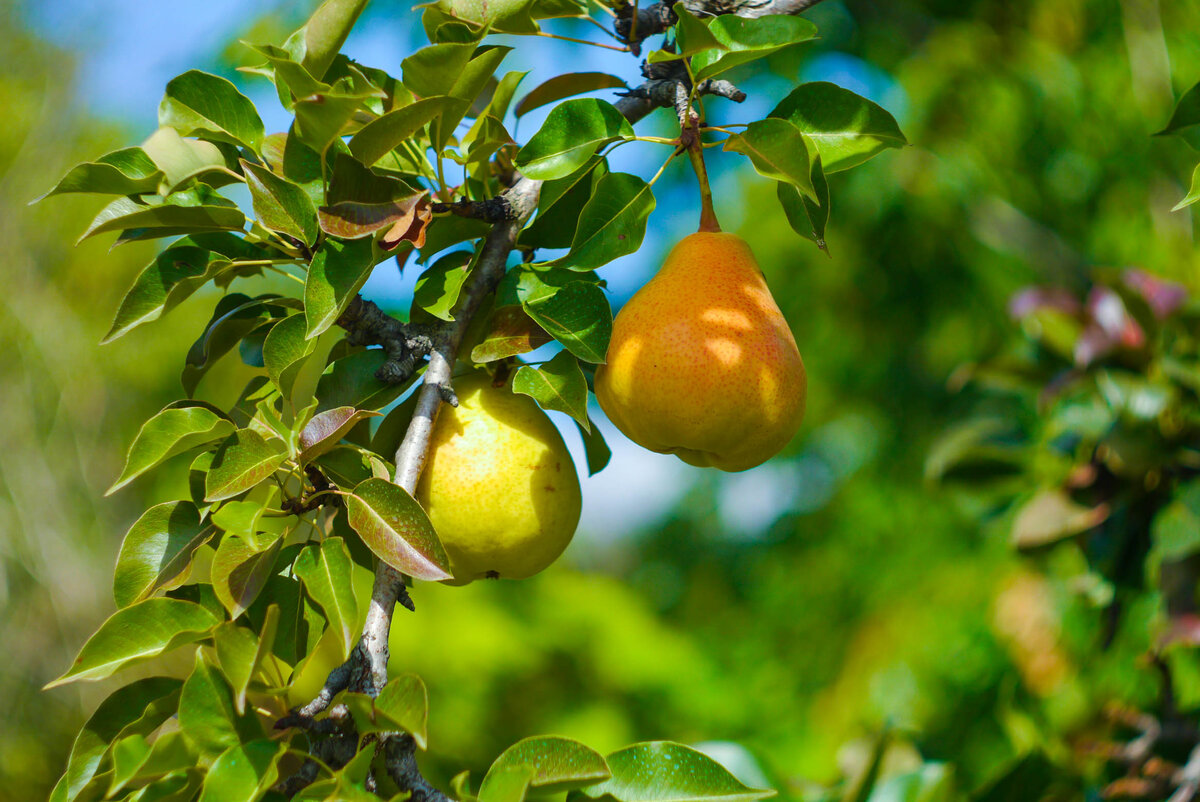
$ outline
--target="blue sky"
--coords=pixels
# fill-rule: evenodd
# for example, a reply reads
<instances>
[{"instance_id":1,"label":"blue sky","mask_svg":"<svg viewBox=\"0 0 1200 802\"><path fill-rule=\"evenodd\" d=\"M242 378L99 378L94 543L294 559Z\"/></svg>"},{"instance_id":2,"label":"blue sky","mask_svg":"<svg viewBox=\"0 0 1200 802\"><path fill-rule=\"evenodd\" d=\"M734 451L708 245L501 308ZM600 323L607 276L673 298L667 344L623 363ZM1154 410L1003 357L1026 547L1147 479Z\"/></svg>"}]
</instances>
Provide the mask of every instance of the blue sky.
<instances>
[{"instance_id":1,"label":"blue sky","mask_svg":"<svg viewBox=\"0 0 1200 802\"><path fill-rule=\"evenodd\" d=\"M219 53L244 32L243 21L286 8L299 25L306 4L267 0L45 0L23 7L29 22L42 36L76 55L76 101L98 115L124 122L138 140L153 132L163 87L174 76L192 68L220 71ZM807 458L785 466L768 464L743 474L712 476L713 472L692 468L671 457L647 452L626 440L594 409L614 455L611 465L596 477L583 478L584 514L581 537L595 543L617 539L661 519L696 482L716 482L717 514L730 534L753 537L763 532L787 508L817 509L828 500L837 477L819 457ZM602 269L616 308L651 276L670 245L696 229L698 200L684 159L679 159L655 187L658 203L641 250ZM393 0L375 0L344 48L355 60L399 75L401 58L424 43L418 13ZM618 75L634 86L640 81L638 60L627 54L544 39L511 52L501 70L530 70L520 89L526 91L564 71L602 71ZM904 96L890 76L851 56L828 51L805 62L799 80L832 80L881 103L903 118ZM747 102L738 108L725 101L710 101L708 114L715 119L756 119L766 114L791 83L777 77L755 85ZM290 122L266 80L223 71L257 103L269 131L285 130ZM665 147L637 144L618 149L612 159L613 169L652 176L668 153ZM363 290L366 296L381 300L408 298L418 271L409 269L402 278L384 264ZM709 159L717 197L738 197L733 171L744 167L738 156ZM586 465L574 426L554 413L579 466ZM540 124L548 107L524 117L514 135L526 139ZM717 209L727 230L739 227L740 203ZM830 3L834 33L852 23L839 4ZM568 30L569 22L553 22L550 30L586 36L586 30Z\"/></svg>"}]
</instances>

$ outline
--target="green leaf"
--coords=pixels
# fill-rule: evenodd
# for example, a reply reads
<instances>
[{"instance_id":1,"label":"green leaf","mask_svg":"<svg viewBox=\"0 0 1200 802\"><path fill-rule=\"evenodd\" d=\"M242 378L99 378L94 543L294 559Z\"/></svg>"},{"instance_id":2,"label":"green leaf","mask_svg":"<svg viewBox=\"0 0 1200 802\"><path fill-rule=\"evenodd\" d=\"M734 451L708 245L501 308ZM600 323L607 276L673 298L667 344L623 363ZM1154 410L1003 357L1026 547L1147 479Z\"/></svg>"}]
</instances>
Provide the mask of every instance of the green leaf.
<instances>
[{"instance_id":1,"label":"green leaf","mask_svg":"<svg viewBox=\"0 0 1200 802\"><path fill-rule=\"evenodd\" d=\"M515 160L517 166L526 177L538 180L548 180L567 176L584 164L603 145L619 140L632 138L634 134L632 127L618 109L606 101L590 98L565 101L552 110L540 129L518 153Z\"/></svg>"},{"instance_id":2,"label":"green leaf","mask_svg":"<svg viewBox=\"0 0 1200 802\"><path fill-rule=\"evenodd\" d=\"M250 190L254 210L260 224L269 229L289 235L311 247L316 243L319 232L316 209L304 189L264 168L242 160L241 164Z\"/></svg>"},{"instance_id":3,"label":"green leaf","mask_svg":"<svg viewBox=\"0 0 1200 802\"><path fill-rule=\"evenodd\" d=\"M598 426L589 418L589 427L585 428L577 423L576 424L584 443L586 460L590 477L604 469L610 461L612 454Z\"/></svg>"},{"instance_id":4,"label":"green leaf","mask_svg":"<svg viewBox=\"0 0 1200 802\"><path fill-rule=\"evenodd\" d=\"M231 434L217 449L206 478L206 501L218 501L233 497L252 488L273 474L286 457L279 445L268 441L252 429L241 429Z\"/></svg>"},{"instance_id":5,"label":"green leaf","mask_svg":"<svg viewBox=\"0 0 1200 802\"><path fill-rule=\"evenodd\" d=\"M354 157L367 166L373 165L396 147L413 138L416 133L453 103L455 99L443 96L423 98L412 104L387 113L369 123L350 139L349 148Z\"/></svg>"},{"instance_id":6,"label":"green leaf","mask_svg":"<svg viewBox=\"0 0 1200 802\"><path fill-rule=\"evenodd\" d=\"M769 55L789 46L815 38L818 29L809 21L800 17L785 15L768 15L755 18L726 14L717 17L708 24L708 32L720 45L719 49L704 50L693 57L691 63L693 75L699 81L712 77L735 67Z\"/></svg>"},{"instance_id":7,"label":"green leaf","mask_svg":"<svg viewBox=\"0 0 1200 802\"><path fill-rule=\"evenodd\" d=\"M724 802L752 802L775 795L775 791L752 789L743 784L719 763L698 751L678 743L661 741L636 744L608 755L607 764L612 773L612 779L580 789L581 793L597 800L607 795L620 802L702 802L706 800L720 800Z\"/></svg>"},{"instance_id":8,"label":"green leaf","mask_svg":"<svg viewBox=\"0 0 1200 802\"><path fill-rule=\"evenodd\" d=\"M316 78L297 61L293 59L287 49L267 44L255 44L243 42L267 59L267 65L252 68L242 67L238 70L254 74L260 74L270 78L276 87L281 103L289 110L294 107L295 99L329 91L331 87Z\"/></svg>"},{"instance_id":9,"label":"green leaf","mask_svg":"<svg viewBox=\"0 0 1200 802\"><path fill-rule=\"evenodd\" d=\"M230 293L219 300L203 333L193 344L187 354L181 380L186 393L193 394L202 379L218 360L267 321L299 305L295 300L269 295L250 298L240 293Z\"/></svg>"},{"instance_id":10,"label":"green leaf","mask_svg":"<svg viewBox=\"0 0 1200 802\"><path fill-rule=\"evenodd\" d=\"M435 217L426 230L426 240L420 251L419 263L424 264L434 255L458 243L478 239L487 235L492 227L484 221L453 215L441 217Z\"/></svg>"},{"instance_id":11,"label":"green leaf","mask_svg":"<svg viewBox=\"0 0 1200 802\"><path fill-rule=\"evenodd\" d=\"M750 124L745 130L728 138L722 150L739 152L749 157L756 171L763 176L790 183L814 201L819 201L813 184L807 147L798 128L787 120L779 118L768 118Z\"/></svg>"},{"instance_id":12,"label":"green leaf","mask_svg":"<svg viewBox=\"0 0 1200 802\"><path fill-rule=\"evenodd\" d=\"M261 548L260 544L248 538L227 534L221 541L213 558L211 570L211 580L214 593L233 619L237 618L251 606L265 586L274 569L284 542L284 538L277 538L269 547Z\"/></svg>"},{"instance_id":13,"label":"green leaf","mask_svg":"<svg viewBox=\"0 0 1200 802\"><path fill-rule=\"evenodd\" d=\"M197 650L194 669L184 683L181 694L178 715L180 728L191 742L206 756L217 757L227 749L261 736L261 729L251 714L242 717L236 713L230 689L220 673L207 657L204 650Z\"/></svg>"},{"instance_id":14,"label":"green leaf","mask_svg":"<svg viewBox=\"0 0 1200 802\"><path fill-rule=\"evenodd\" d=\"M426 194L425 190L414 189L402 181L393 178L377 175L350 156L340 153L336 155L328 196L328 203L319 207L318 218L321 228L329 235L343 239L357 239L368 236L404 218L411 219L415 208Z\"/></svg>"},{"instance_id":15,"label":"green leaf","mask_svg":"<svg viewBox=\"0 0 1200 802\"><path fill-rule=\"evenodd\" d=\"M141 147L130 147L108 153L91 162L84 162L74 167L49 191L36 200L40 200L55 195L69 193L92 193L122 195L132 195L156 192L159 184L166 176Z\"/></svg>"},{"instance_id":16,"label":"green leaf","mask_svg":"<svg viewBox=\"0 0 1200 802\"><path fill-rule=\"evenodd\" d=\"M823 250L827 250L824 237L830 211L830 206L828 185L819 157L813 160L811 173L814 191L817 198L817 203L801 195L794 185L779 181L776 186L778 198L792 229L801 236L812 241Z\"/></svg>"},{"instance_id":17,"label":"green leaf","mask_svg":"<svg viewBox=\"0 0 1200 802\"><path fill-rule=\"evenodd\" d=\"M543 329L566 347L574 355L587 362L602 364L605 360L605 355L612 330L612 312L602 290L595 284L584 281L570 283L556 293L524 303L524 307L528 313Z\"/></svg>"},{"instance_id":18,"label":"green leaf","mask_svg":"<svg viewBox=\"0 0 1200 802\"><path fill-rule=\"evenodd\" d=\"M313 339L331 327L356 295L368 278L374 265L372 243L368 238L346 242L328 238L317 251L311 264L305 286L304 303L307 324L306 339Z\"/></svg>"},{"instance_id":19,"label":"green leaf","mask_svg":"<svg viewBox=\"0 0 1200 802\"><path fill-rule=\"evenodd\" d=\"M182 684L178 679L163 677L152 677L138 680L115 691L98 706L75 739L65 772L51 795L52 800L67 802L75 799L95 775L108 748L123 732L128 734L130 730L143 734L156 728L171 712L163 710L161 720L153 716L143 720L148 708L156 702L174 697Z\"/></svg>"},{"instance_id":20,"label":"green leaf","mask_svg":"<svg viewBox=\"0 0 1200 802\"><path fill-rule=\"evenodd\" d=\"M453 321L452 310L457 302L462 289L471 270L473 253L469 251L458 251L447 255L438 260L419 277L414 290L413 305L444 321Z\"/></svg>"},{"instance_id":21,"label":"green leaf","mask_svg":"<svg viewBox=\"0 0 1200 802\"><path fill-rule=\"evenodd\" d=\"M215 187L240 181L240 177L231 168L237 160L228 158L222 148L211 142L184 138L174 128L161 127L141 144L142 149L164 175L163 186L167 191L173 191L190 180L202 178L208 185Z\"/></svg>"},{"instance_id":22,"label":"green leaf","mask_svg":"<svg viewBox=\"0 0 1200 802\"><path fill-rule=\"evenodd\" d=\"M518 118L533 110L568 97L605 89L628 89L626 82L617 76L600 72L582 72L561 74L549 79L532 90L519 101L514 109L514 114Z\"/></svg>"},{"instance_id":23,"label":"green leaf","mask_svg":"<svg viewBox=\"0 0 1200 802\"><path fill-rule=\"evenodd\" d=\"M302 52L296 54L306 70L318 79L325 77L368 0L325 0L314 12L303 27L293 35L302 45Z\"/></svg>"},{"instance_id":24,"label":"green leaf","mask_svg":"<svg viewBox=\"0 0 1200 802\"><path fill-rule=\"evenodd\" d=\"M908 143L891 114L877 104L832 83L815 82L798 85L769 115L790 121L814 144L820 156L825 174L842 171L862 163L886 149L903 147Z\"/></svg>"},{"instance_id":25,"label":"green leaf","mask_svg":"<svg viewBox=\"0 0 1200 802\"><path fill-rule=\"evenodd\" d=\"M1200 82L1190 89L1180 98L1166 127L1155 134L1156 136L1175 135L1182 137L1189 145L1200 150Z\"/></svg>"},{"instance_id":26,"label":"green leaf","mask_svg":"<svg viewBox=\"0 0 1200 802\"><path fill-rule=\"evenodd\" d=\"M528 794L530 783L536 770L528 765L511 765L489 772L477 798L479 802L524 802Z\"/></svg>"},{"instance_id":27,"label":"green leaf","mask_svg":"<svg viewBox=\"0 0 1200 802\"><path fill-rule=\"evenodd\" d=\"M301 551L294 564L293 571L302 581L309 595L321 608L330 627L339 634L343 647L341 659L347 659L357 639L358 607L351 582L352 564L348 549L342 538L330 537L317 544L311 544Z\"/></svg>"},{"instance_id":28,"label":"green leaf","mask_svg":"<svg viewBox=\"0 0 1200 802\"><path fill-rule=\"evenodd\" d=\"M171 586L172 582L187 573L194 550L211 538L215 530L203 520L195 505L187 501L170 501L150 507L132 526L124 538L117 561L114 575L113 594L118 607L124 607L147 598L158 589Z\"/></svg>"},{"instance_id":29,"label":"green leaf","mask_svg":"<svg viewBox=\"0 0 1200 802\"><path fill-rule=\"evenodd\" d=\"M161 252L138 276L124 298L109 330L102 342L107 343L118 338L139 325L155 320L175 307L203 285L225 271L234 269L232 262L223 256L195 246L176 244Z\"/></svg>"},{"instance_id":30,"label":"green leaf","mask_svg":"<svg viewBox=\"0 0 1200 802\"><path fill-rule=\"evenodd\" d=\"M544 183L540 193L536 217L519 236L520 244L536 248L569 248L584 207L591 198L597 182L609 172L606 160L597 154L572 174L565 177Z\"/></svg>"},{"instance_id":31,"label":"green leaf","mask_svg":"<svg viewBox=\"0 0 1200 802\"><path fill-rule=\"evenodd\" d=\"M546 264L550 266L561 266L580 271L595 269L621 256L637 251L643 240L649 215L655 207L655 199L650 185L638 176L625 173L610 173L602 176L595 184L592 195L583 208L568 254Z\"/></svg>"},{"instance_id":32,"label":"green leaf","mask_svg":"<svg viewBox=\"0 0 1200 802\"><path fill-rule=\"evenodd\" d=\"M320 400L318 412L346 406L358 409L378 410L388 405L402 394L411 383L387 384L377 379L377 372L388 358L381 348L359 352L335 361L330 364L318 382L316 395Z\"/></svg>"},{"instance_id":33,"label":"green leaf","mask_svg":"<svg viewBox=\"0 0 1200 802\"><path fill-rule=\"evenodd\" d=\"M200 757L179 730L169 730L158 734L151 745L148 753L127 782L137 780L143 782L160 778L166 775L197 766ZM177 703L170 708L172 715L177 707ZM114 785L118 778L114 775ZM110 796L116 795L110 791Z\"/></svg>"},{"instance_id":34,"label":"green leaf","mask_svg":"<svg viewBox=\"0 0 1200 802\"><path fill-rule=\"evenodd\" d=\"M491 362L528 352L553 340L519 305L506 305L493 310L487 332L481 342L471 350L471 360L478 364Z\"/></svg>"},{"instance_id":35,"label":"green leaf","mask_svg":"<svg viewBox=\"0 0 1200 802\"><path fill-rule=\"evenodd\" d=\"M420 98L450 95L458 79L476 50L475 43L444 43L431 45L418 50L401 62L404 85Z\"/></svg>"},{"instance_id":36,"label":"green leaf","mask_svg":"<svg viewBox=\"0 0 1200 802\"><path fill-rule=\"evenodd\" d=\"M280 616L279 604L269 604L259 634L230 622L223 623L214 632L214 644L220 668L230 683L234 693L235 708L239 715L245 711L246 695L250 682L271 650L277 632Z\"/></svg>"},{"instance_id":37,"label":"green leaf","mask_svg":"<svg viewBox=\"0 0 1200 802\"><path fill-rule=\"evenodd\" d=\"M227 142L257 151L261 148L265 128L252 102L226 79L196 70L191 70L171 80L159 108L159 126L171 126L184 136L198 135L208 139Z\"/></svg>"},{"instance_id":38,"label":"green leaf","mask_svg":"<svg viewBox=\"0 0 1200 802\"><path fill-rule=\"evenodd\" d=\"M694 55L704 50L714 49L718 51L724 51L729 49L710 31L707 23L689 12L682 2L676 2L672 8L677 18L676 27L677 58Z\"/></svg>"},{"instance_id":39,"label":"green leaf","mask_svg":"<svg viewBox=\"0 0 1200 802\"><path fill-rule=\"evenodd\" d=\"M1188 193L1171 211L1177 211L1194 203L1200 199L1200 164L1198 164L1193 173L1191 187Z\"/></svg>"},{"instance_id":40,"label":"green leaf","mask_svg":"<svg viewBox=\"0 0 1200 802\"><path fill-rule=\"evenodd\" d=\"M590 427L587 411L587 401L588 389L586 380L575 357L567 351L563 351L539 368L527 365L519 368L514 377L512 387L514 392L530 396L544 409L564 412L571 416L581 426Z\"/></svg>"},{"instance_id":41,"label":"green leaf","mask_svg":"<svg viewBox=\"0 0 1200 802\"><path fill-rule=\"evenodd\" d=\"M92 681L106 678L124 667L148 660L180 645L197 641L206 636L218 622L214 615L198 604L169 598L151 598L115 612L84 645L71 667L66 673L46 686L50 688L76 681Z\"/></svg>"},{"instance_id":42,"label":"green leaf","mask_svg":"<svg viewBox=\"0 0 1200 802\"><path fill-rule=\"evenodd\" d=\"M554 794L593 785L609 779L612 775L605 760L598 752L575 740L553 736L537 736L521 740L503 752L491 766L481 784L479 800L491 800L493 795L490 786L506 773L523 768L532 769L528 786L543 794Z\"/></svg>"},{"instance_id":43,"label":"green leaf","mask_svg":"<svg viewBox=\"0 0 1200 802\"><path fill-rule=\"evenodd\" d=\"M306 315L302 312L298 312L284 319L275 325L268 334L263 344L263 361L271 380L285 397L290 395L300 369L309 355L315 350L316 340L306 339L307 325Z\"/></svg>"},{"instance_id":44,"label":"green leaf","mask_svg":"<svg viewBox=\"0 0 1200 802\"><path fill-rule=\"evenodd\" d=\"M512 47L489 46L480 48L459 74L447 94L460 102L448 105L442 114L431 122L430 129L433 147L437 151L443 150L454 135L458 125L493 79L495 72Z\"/></svg>"},{"instance_id":45,"label":"green leaf","mask_svg":"<svg viewBox=\"0 0 1200 802\"><path fill-rule=\"evenodd\" d=\"M149 196L139 198L123 197L113 201L100 211L78 241L82 241L101 233L112 231L139 230L139 238L143 239L206 231L241 231L245 223L245 217L232 201L227 200L205 185L198 186L173 193L165 198Z\"/></svg>"},{"instance_id":46,"label":"green leaf","mask_svg":"<svg viewBox=\"0 0 1200 802\"><path fill-rule=\"evenodd\" d=\"M384 479L371 478L357 485L347 502L350 524L377 557L394 568L417 579L436 581L451 578L448 557L426 513L406 490Z\"/></svg>"},{"instance_id":47,"label":"green leaf","mask_svg":"<svg viewBox=\"0 0 1200 802\"><path fill-rule=\"evenodd\" d=\"M1152 525L1151 534L1155 550L1165 560L1179 560L1200 551L1200 480L1194 479L1183 484L1176 489L1170 502L1155 515Z\"/></svg>"},{"instance_id":48,"label":"green leaf","mask_svg":"<svg viewBox=\"0 0 1200 802\"><path fill-rule=\"evenodd\" d=\"M340 138L345 130L368 99L380 96L382 92L369 86L361 74L357 73L357 82L352 79L337 81L328 92L321 92L299 99L293 107L295 117L294 130L298 139L319 155L323 155L332 147L343 147Z\"/></svg>"},{"instance_id":49,"label":"green leaf","mask_svg":"<svg viewBox=\"0 0 1200 802\"><path fill-rule=\"evenodd\" d=\"M129 449L124 469L116 481L105 494L111 494L144 473L171 457L201 445L224 438L236 429L235 425L212 407L191 401L187 406L172 404L155 415L142 426Z\"/></svg>"},{"instance_id":50,"label":"green leaf","mask_svg":"<svg viewBox=\"0 0 1200 802\"><path fill-rule=\"evenodd\" d=\"M428 707L427 691L424 683L416 674L404 674L391 679L375 699L365 694L346 694L343 698L353 714L359 735L378 732L409 732L420 749L427 748L427 729Z\"/></svg>"},{"instance_id":51,"label":"green leaf","mask_svg":"<svg viewBox=\"0 0 1200 802\"><path fill-rule=\"evenodd\" d=\"M297 460L302 463L307 463L334 448L356 424L367 418L380 416L381 413L369 410L362 410L344 406L324 411L314 416L300 433L300 444L301 452Z\"/></svg>"},{"instance_id":52,"label":"green leaf","mask_svg":"<svg viewBox=\"0 0 1200 802\"><path fill-rule=\"evenodd\" d=\"M231 746L215 760L205 777L199 802L258 802L279 779L276 761L287 750L284 744L266 740L259 740Z\"/></svg>"},{"instance_id":53,"label":"green leaf","mask_svg":"<svg viewBox=\"0 0 1200 802\"><path fill-rule=\"evenodd\" d=\"M497 288L495 304L497 308L512 304L524 304L555 294L568 285L580 281L599 284L600 280L596 272L577 272L561 268L522 264L514 267L507 272Z\"/></svg>"}]
</instances>

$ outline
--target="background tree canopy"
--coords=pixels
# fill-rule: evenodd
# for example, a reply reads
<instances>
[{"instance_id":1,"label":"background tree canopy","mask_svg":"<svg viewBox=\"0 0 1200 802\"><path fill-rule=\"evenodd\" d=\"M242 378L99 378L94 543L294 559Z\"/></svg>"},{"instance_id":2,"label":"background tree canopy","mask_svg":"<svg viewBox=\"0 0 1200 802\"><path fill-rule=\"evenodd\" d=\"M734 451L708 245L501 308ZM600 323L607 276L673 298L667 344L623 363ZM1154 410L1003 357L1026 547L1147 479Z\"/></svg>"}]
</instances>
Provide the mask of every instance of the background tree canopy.
<instances>
[{"instance_id":1,"label":"background tree canopy","mask_svg":"<svg viewBox=\"0 0 1200 802\"><path fill-rule=\"evenodd\" d=\"M478 778L504 747L532 733L559 732L606 753L632 741L664 738L702 744L749 784L769 784L790 800L826 799L878 774L874 800L1075 799L1104 787L1124 771L1085 746L1129 735L1102 712L1113 703L1169 717L1200 705L1195 636L1174 636L1194 607L1195 576L1183 572L1184 601L1173 605L1169 577L1200 545L1188 500L1172 494L1190 478L1195 375L1196 242L1192 207L1177 211L1197 157L1182 137L1159 137L1179 97L1200 79L1200 5L1149 0L993 0L877 3L828 0L808 12L822 37L731 74L753 108L800 80L837 80L889 108L912 145L830 179L829 256L792 233L769 182L723 153L712 157L722 221L750 241L805 357L811 389L805 427L782 456L746 474L666 469L654 458L636 465L668 497L617 534L590 517L563 560L531 581L421 587L421 614L399 619L392 636L393 669L423 676L432 708L425 774L442 788L464 767ZM154 244L72 243L100 204L83 196L27 207L72 165L147 134L136 122L97 118L73 87L72 57L31 27L32 10L20 3L0 11L0 66L3 275L0 375L0 634L5 727L0 728L0 786L21 798L44 798L63 767L75 731L108 691L103 685L41 691L111 610L110 569L123 533L140 511L187 486L187 460L109 500L102 499L140 422L179 394L175 346L203 329L209 306L189 300L170 318L97 350L127 283L155 252ZM614 308L693 221L683 164L664 175L664 227L612 282ZM1109 287L1145 337L1097 344L1095 356L1079 357L1089 323L1104 324L1099 288ZM281 8L245 21L237 37L262 41L294 28L304 15ZM418 28L418 17L397 3L374 4L359 27ZM1126 268L1176 283L1185 300L1157 314L1153 296ZM232 359L204 379L211 393L236 397L247 373ZM226 75L257 58L232 45L198 65ZM620 505L617 483L584 482L585 506ZM1028 505L1039 492L1067 486L1066 514ZM1152 520L1174 503L1183 545ZM1143 392L1171 395L1133 426ZM606 68L636 79L636 59L616 55ZM1099 465L1100 480L1072 485L1073 470ZM1011 299L1028 286L1053 287L1022 306ZM1072 370L1068 405L1050 383ZM880 766L871 757L883 732L891 733ZM1144 470L1123 469L1151 448ZM713 121L736 111L713 104ZM1164 415L1184 421L1166 435ZM1122 551L1133 531L1146 542ZM1174 699L1161 695L1165 669Z\"/></svg>"}]
</instances>

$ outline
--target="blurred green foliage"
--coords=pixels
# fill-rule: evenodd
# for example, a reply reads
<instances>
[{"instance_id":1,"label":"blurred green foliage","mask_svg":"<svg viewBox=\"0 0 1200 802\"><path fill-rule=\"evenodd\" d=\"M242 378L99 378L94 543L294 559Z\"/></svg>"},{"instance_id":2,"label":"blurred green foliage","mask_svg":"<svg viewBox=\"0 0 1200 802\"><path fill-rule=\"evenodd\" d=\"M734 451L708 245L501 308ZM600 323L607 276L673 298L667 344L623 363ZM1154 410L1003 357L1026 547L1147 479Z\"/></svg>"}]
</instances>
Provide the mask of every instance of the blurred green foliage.
<instances>
[{"instance_id":1,"label":"blurred green foliage","mask_svg":"<svg viewBox=\"0 0 1200 802\"><path fill-rule=\"evenodd\" d=\"M812 391L805 433L771 466L793 497L766 531L740 536L729 528L729 478L706 473L667 523L616 543L594 544L531 582L419 588L419 614L399 618L393 638L393 670L419 672L430 687L430 776L441 785L464 766L480 772L506 745L534 732L559 732L606 751L633 740L736 741L753 753L768 779L789 798L821 798L821 787L866 770L874 737L888 725L894 732L883 775L920 771L993 799L1073 798L1105 777L1101 765L1076 757L1076 740L1100 733L1099 709L1109 701L1155 706L1158 676L1145 660L1161 601L1141 589L1129 597L1112 638L1106 637L1103 593L1077 579L1088 574L1079 551L1058 548L1029 562L1010 548L1011 494L1034 491L1036 471L1010 478L1005 496L933 487L922 478L929 450L952 421L990 414L1030 428L1039 410L976 384L946 386L960 366L1029 345L1006 309L1011 295L1028 284L1063 286L1081 298L1101 267L1134 265L1197 290L1193 211L1169 212L1185 193L1194 158L1181 140L1150 138L1169 117L1174 97L1200 78L1200 6L1147 0L998 0L874 3L828 0L811 13L824 38L772 62L790 80L830 53L853 57L891 77L908 113L900 122L913 145L832 180L831 259L789 232L769 182L747 173L737 202L748 210L741 232L752 243L806 358ZM119 538L138 510L172 493L144 481L110 501L101 498L138 423L177 395L174 342L193 336L204 320L187 308L100 351L95 347L124 288L153 248L135 243L105 255L103 243L71 244L99 202L75 199L27 208L69 165L123 143L116 128L72 113L65 56L22 32L12 11L0 11L0 94L7 120L0 130L0 231L5 244L0 371L0 640L7 654L0 671L5 727L0 728L0 789L20 788L41 799L61 768L71 736L104 691L91 685L38 693L111 608L107 586ZM241 385L219 374L205 378L208 394ZM745 88L770 87L769 77L746 76Z\"/></svg>"}]
</instances>

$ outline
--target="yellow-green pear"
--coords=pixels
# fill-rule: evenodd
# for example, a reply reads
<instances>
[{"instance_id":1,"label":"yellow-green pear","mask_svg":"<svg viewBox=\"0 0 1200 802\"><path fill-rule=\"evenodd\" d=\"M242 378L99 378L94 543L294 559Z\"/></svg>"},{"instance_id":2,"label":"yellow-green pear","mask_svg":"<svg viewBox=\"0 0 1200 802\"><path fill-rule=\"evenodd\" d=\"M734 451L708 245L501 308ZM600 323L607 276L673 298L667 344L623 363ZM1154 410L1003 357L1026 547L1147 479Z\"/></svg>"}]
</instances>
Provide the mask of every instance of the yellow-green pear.
<instances>
[{"instance_id":1,"label":"yellow-green pear","mask_svg":"<svg viewBox=\"0 0 1200 802\"><path fill-rule=\"evenodd\" d=\"M759 465L780 451L797 432L805 411L807 384L805 369L792 333L773 298L748 244L735 234L703 230L680 241L671 252L659 272L628 301L615 320L605 363L596 372L595 389L600 405L614 424L631 440L652 451L675 454L689 464L737 472Z\"/></svg>"},{"instance_id":2,"label":"yellow-green pear","mask_svg":"<svg viewBox=\"0 0 1200 802\"><path fill-rule=\"evenodd\" d=\"M486 577L523 579L542 571L560 556L573 537L581 512L581 491L575 467L561 437L544 411L530 397L513 393L507 386L495 386L487 374L479 372L454 380L459 407L442 406L433 430L428 460L417 486L416 497L424 508L448 553L455 585Z\"/></svg>"}]
</instances>

